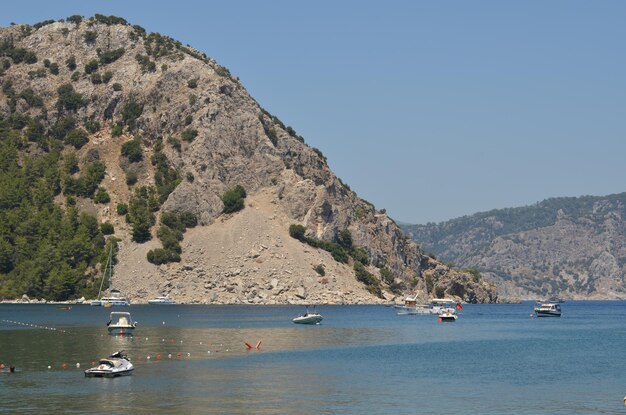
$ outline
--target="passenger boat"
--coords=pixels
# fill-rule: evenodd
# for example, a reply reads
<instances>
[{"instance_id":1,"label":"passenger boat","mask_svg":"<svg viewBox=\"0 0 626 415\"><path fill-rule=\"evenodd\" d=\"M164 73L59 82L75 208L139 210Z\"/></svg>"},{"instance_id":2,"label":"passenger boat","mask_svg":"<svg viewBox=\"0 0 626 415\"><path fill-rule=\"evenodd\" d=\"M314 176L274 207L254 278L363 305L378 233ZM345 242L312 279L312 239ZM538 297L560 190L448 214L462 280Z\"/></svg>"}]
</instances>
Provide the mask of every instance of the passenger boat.
<instances>
[{"instance_id":1,"label":"passenger boat","mask_svg":"<svg viewBox=\"0 0 626 415\"><path fill-rule=\"evenodd\" d=\"M134 368L129 358L125 355L123 350L111 355L107 358L100 359L98 366L85 370L85 377L114 377L131 375Z\"/></svg>"},{"instance_id":2,"label":"passenger boat","mask_svg":"<svg viewBox=\"0 0 626 415\"><path fill-rule=\"evenodd\" d=\"M425 304L417 304L417 295L413 296L406 296L404 305L400 304L394 305L394 308L398 310L397 315L426 315L431 314L430 310L430 306Z\"/></svg>"},{"instance_id":3,"label":"passenger boat","mask_svg":"<svg viewBox=\"0 0 626 415\"><path fill-rule=\"evenodd\" d=\"M112 312L110 315L110 319L107 325L108 330L110 334L115 334L128 335L133 333L136 326L136 322L132 321L130 313L126 312Z\"/></svg>"},{"instance_id":4,"label":"passenger boat","mask_svg":"<svg viewBox=\"0 0 626 415\"><path fill-rule=\"evenodd\" d=\"M148 301L148 304L157 305L173 305L177 303L172 299L167 296L161 296L155 298Z\"/></svg>"},{"instance_id":5,"label":"passenger boat","mask_svg":"<svg viewBox=\"0 0 626 415\"><path fill-rule=\"evenodd\" d=\"M308 310L308 306L305 314L299 316L293 319L292 321L297 324L310 324L308 325L316 324L320 324L323 319L324 318L320 315L322 314L315 313L315 309L313 313L309 313Z\"/></svg>"},{"instance_id":6,"label":"passenger boat","mask_svg":"<svg viewBox=\"0 0 626 415\"><path fill-rule=\"evenodd\" d=\"M535 305L534 310L537 317L561 317L561 306L557 303L547 302L549 303L539 303Z\"/></svg>"}]
</instances>

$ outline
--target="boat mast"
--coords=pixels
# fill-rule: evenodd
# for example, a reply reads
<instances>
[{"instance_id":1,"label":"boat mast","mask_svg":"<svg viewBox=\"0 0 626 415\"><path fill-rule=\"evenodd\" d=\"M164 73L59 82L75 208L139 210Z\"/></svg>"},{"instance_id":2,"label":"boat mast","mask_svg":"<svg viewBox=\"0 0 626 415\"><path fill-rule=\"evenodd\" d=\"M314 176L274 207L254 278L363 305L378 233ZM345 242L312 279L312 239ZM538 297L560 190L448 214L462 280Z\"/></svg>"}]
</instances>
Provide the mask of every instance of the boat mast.
<instances>
[{"instance_id":1,"label":"boat mast","mask_svg":"<svg viewBox=\"0 0 626 415\"><path fill-rule=\"evenodd\" d=\"M111 292L112 286L112 252L113 244L111 244L110 249L108 263L109 283L109 288L108 286L109 293L109 297Z\"/></svg>"}]
</instances>

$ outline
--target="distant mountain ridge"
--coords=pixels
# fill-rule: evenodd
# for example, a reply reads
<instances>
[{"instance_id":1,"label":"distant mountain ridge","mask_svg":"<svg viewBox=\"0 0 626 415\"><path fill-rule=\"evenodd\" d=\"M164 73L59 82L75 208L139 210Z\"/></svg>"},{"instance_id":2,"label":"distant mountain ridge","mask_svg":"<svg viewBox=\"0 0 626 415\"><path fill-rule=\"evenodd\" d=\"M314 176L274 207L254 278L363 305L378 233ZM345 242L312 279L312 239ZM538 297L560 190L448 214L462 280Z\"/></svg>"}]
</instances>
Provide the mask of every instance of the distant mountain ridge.
<instances>
[{"instance_id":1,"label":"distant mountain ridge","mask_svg":"<svg viewBox=\"0 0 626 415\"><path fill-rule=\"evenodd\" d=\"M474 268L492 279L498 287L499 294L504 297L536 298L551 295L558 295L570 298L626 298L626 284L624 277L626 266L626 192L604 196L592 196L551 198L529 206L492 210L458 218L436 224L401 226L427 252L431 252L439 259L463 267Z\"/></svg>"}]
</instances>

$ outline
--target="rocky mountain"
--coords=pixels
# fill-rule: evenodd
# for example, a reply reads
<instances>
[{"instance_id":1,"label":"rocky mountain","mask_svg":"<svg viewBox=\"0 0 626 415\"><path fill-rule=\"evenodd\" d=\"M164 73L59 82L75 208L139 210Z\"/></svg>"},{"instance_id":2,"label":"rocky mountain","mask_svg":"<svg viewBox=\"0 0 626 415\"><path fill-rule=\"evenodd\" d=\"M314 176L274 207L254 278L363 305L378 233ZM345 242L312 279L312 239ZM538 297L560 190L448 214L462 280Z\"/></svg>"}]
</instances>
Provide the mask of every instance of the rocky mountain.
<instances>
[{"instance_id":1,"label":"rocky mountain","mask_svg":"<svg viewBox=\"0 0 626 415\"><path fill-rule=\"evenodd\" d=\"M496 282L501 297L538 298L554 295L576 299L626 299L626 281L624 277L626 269L626 192L602 197L551 198L531 206L494 210L435 224L404 226L405 231L427 251L432 253L441 260L477 270Z\"/></svg>"},{"instance_id":2,"label":"rocky mountain","mask_svg":"<svg viewBox=\"0 0 626 415\"><path fill-rule=\"evenodd\" d=\"M306 145L303 138L261 107L229 71L199 51L158 33L150 33L117 17L97 15L88 20L76 15L63 20L0 28L0 134L4 164L0 170L0 231L5 242L0 247L0 297L14 297L23 295L59 299L95 295L101 280L101 269L108 245L116 246L115 286L138 303L156 295L168 294L180 301L210 303L358 303L387 301L407 293L455 295L466 302L496 302L495 288L479 276L451 269L424 255L387 215L359 197L330 170L321 151Z\"/></svg>"}]
</instances>

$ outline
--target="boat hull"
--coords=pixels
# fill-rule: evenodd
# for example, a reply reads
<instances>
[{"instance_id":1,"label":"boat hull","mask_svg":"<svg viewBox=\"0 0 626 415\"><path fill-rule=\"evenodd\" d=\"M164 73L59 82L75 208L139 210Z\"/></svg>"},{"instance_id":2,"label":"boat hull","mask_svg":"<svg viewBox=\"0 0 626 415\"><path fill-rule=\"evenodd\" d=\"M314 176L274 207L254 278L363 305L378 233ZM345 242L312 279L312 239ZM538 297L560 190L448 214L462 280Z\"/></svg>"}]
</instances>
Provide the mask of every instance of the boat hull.
<instances>
[{"instance_id":1,"label":"boat hull","mask_svg":"<svg viewBox=\"0 0 626 415\"><path fill-rule=\"evenodd\" d=\"M538 317L561 317L561 313L559 312L544 312L536 311L537 318Z\"/></svg>"},{"instance_id":2,"label":"boat hull","mask_svg":"<svg viewBox=\"0 0 626 415\"><path fill-rule=\"evenodd\" d=\"M297 317L293 319L293 322L297 324L306 324L311 325L320 324L323 319L324 318L320 315L312 315L314 316L308 315L310 316L303 316Z\"/></svg>"},{"instance_id":3,"label":"boat hull","mask_svg":"<svg viewBox=\"0 0 626 415\"><path fill-rule=\"evenodd\" d=\"M134 331L135 327L113 327L109 326L108 329L109 334L114 335L132 335Z\"/></svg>"},{"instance_id":4,"label":"boat hull","mask_svg":"<svg viewBox=\"0 0 626 415\"><path fill-rule=\"evenodd\" d=\"M119 371L102 370L96 369L89 369L85 371L85 377L102 377L111 378L131 375L134 369L134 368Z\"/></svg>"}]
</instances>

